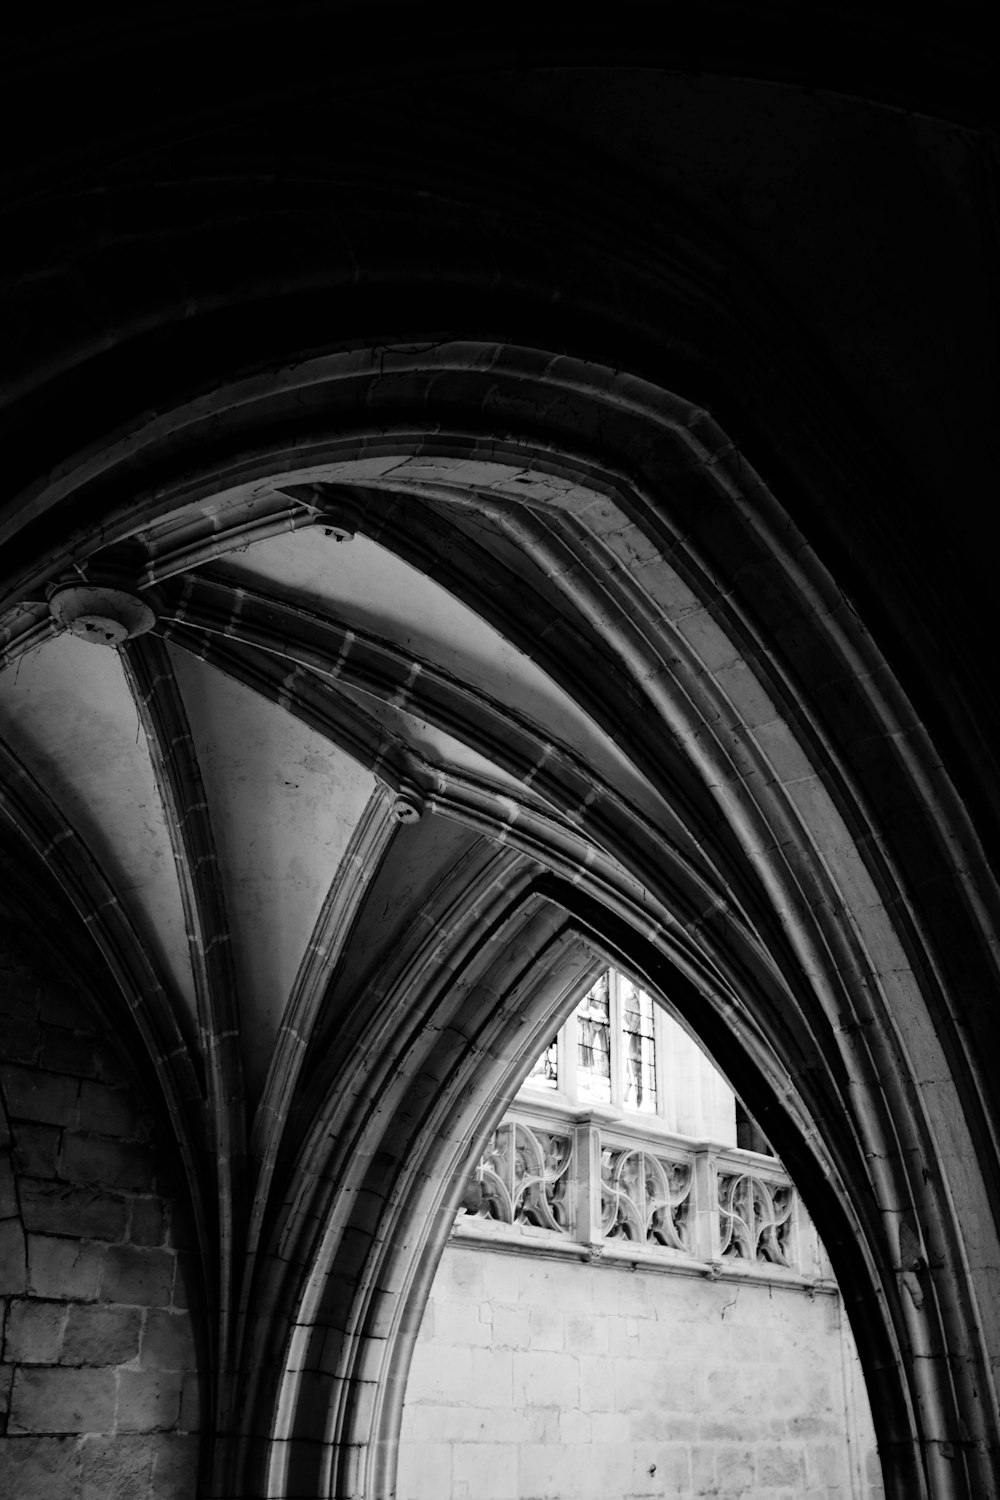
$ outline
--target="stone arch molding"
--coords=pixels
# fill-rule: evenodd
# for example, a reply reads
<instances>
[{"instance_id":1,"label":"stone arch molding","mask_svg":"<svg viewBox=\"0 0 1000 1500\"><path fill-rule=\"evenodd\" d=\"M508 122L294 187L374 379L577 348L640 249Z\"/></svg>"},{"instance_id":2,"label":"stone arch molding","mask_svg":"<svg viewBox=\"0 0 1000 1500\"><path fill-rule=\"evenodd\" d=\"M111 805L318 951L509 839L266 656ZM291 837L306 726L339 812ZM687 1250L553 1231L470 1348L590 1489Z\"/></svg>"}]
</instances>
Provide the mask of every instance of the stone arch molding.
<instances>
[{"instance_id":1,"label":"stone arch molding","mask_svg":"<svg viewBox=\"0 0 1000 1500\"><path fill-rule=\"evenodd\" d=\"M154 633L226 667L304 718L321 721L306 681L337 678L421 717L489 757L504 775L478 775L344 720L324 726L420 812L453 820L483 835L477 865L437 897L419 934L373 979L354 1012L384 1014L378 1068L359 1043L312 1071L290 1183L257 1252L259 1304L270 1312L243 1335L242 1418L225 1465L233 1492L292 1497L387 1495L405 1364L467 1150L491 1129L539 1040L598 949L666 988L730 1073L743 1066L754 1103L813 1208L853 1313L891 1496L990 1494L997 1480L996 1328L988 1315L999 1251L987 1167L992 1151L975 999L996 985L996 892L960 800L876 643L787 512L708 413L644 379L529 347L450 341L351 348L237 377L80 453L23 496L18 572L7 598L22 609L10 652L34 645L56 626L37 605L53 579L103 556L124 567L139 536L211 500L212 521L177 547L158 545L131 582L157 613ZM213 593L192 570L262 537L311 525L369 537L448 587L528 653L617 743L620 759L597 768L550 726L507 714L496 686L453 682L354 634L320 640L307 611L267 623L244 594ZM973 966L956 986L945 952L940 905ZM246 663L248 642L279 663L278 679Z\"/></svg>"}]
</instances>

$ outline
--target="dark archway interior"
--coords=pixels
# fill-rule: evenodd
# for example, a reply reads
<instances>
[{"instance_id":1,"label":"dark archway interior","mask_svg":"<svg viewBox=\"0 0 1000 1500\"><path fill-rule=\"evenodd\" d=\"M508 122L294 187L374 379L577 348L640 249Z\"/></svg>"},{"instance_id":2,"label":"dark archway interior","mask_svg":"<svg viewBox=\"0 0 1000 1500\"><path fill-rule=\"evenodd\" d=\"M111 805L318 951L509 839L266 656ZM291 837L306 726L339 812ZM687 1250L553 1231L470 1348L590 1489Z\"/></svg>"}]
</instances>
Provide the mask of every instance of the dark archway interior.
<instances>
[{"instance_id":1,"label":"dark archway interior","mask_svg":"<svg viewBox=\"0 0 1000 1500\"><path fill-rule=\"evenodd\" d=\"M997 385L996 101L971 5L961 37L830 5L800 35L783 7L706 7L655 42L648 11L626 6L607 27L532 25L517 6L489 36L460 17L372 5L99 10L54 34L25 25L10 52L5 182L0 843L3 910L121 1051L190 1224L198 1419L176 1416L204 1496L388 1497L408 1357L468 1161L594 963L618 961L669 1001L733 1080L797 1181L832 1257L862 1353L888 1496L979 1497L1000 1492L997 1389L997 713L992 533ZM22 1208L46 1195L17 1131L57 1126L60 1069L13 1011L0 1073L12 1147L11 1296L34 1296L33 1248L78 1232ZM16 1376L5 1450L36 1440ZM106 1084L75 1052L76 1102ZM152 1256L131 1206L125 1256ZM147 1433L119 1407L100 1433ZM39 1000L38 1025L73 1030ZM160 1323L181 1326L165 1291Z\"/></svg>"}]
</instances>

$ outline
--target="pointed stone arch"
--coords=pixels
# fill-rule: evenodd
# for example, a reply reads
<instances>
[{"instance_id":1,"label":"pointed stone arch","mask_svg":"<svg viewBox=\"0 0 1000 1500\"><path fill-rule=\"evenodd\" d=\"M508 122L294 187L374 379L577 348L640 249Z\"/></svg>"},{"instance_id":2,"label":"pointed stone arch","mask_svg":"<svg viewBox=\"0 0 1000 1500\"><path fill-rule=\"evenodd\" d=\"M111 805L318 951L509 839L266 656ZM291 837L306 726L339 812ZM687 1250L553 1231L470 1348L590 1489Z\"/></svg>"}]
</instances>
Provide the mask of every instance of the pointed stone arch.
<instances>
[{"instance_id":1,"label":"pointed stone arch","mask_svg":"<svg viewBox=\"0 0 1000 1500\"><path fill-rule=\"evenodd\" d=\"M729 1072L745 1071L749 1092L823 1228L849 1305L855 1307L891 1496L987 1494L997 1475L997 1406L992 1382L996 1159L985 1046L996 976L998 894L962 800L889 662L804 534L709 412L654 381L554 350L447 336L430 342L364 343L233 374L197 398L130 425L30 486L10 597L25 603L64 565L127 543L141 527L211 496L238 507L258 485L289 492L315 525L344 518L473 598L476 554L501 557L508 576L528 580L529 611L497 591L484 607L569 693L614 724L624 758L641 767L662 805L662 826L642 830L626 789L574 800L570 776L543 754L516 793L443 766L406 765L427 810L482 833L489 855L476 882L453 901L453 954L424 953L387 985L393 999L376 1060L361 1040L298 1101L306 1122L283 1216L272 1232L268 1323L246 1356L277 1355L275 1389L248 1367L240 1482L289 1499L383 1494L391 1463L392 1424L406 1348L466 1150L488 1130L558 1008L548 954L582 965L587 939L615 952L654 987L683 994L688 1018ZM488 733L486 718L467 702L452 723L469 742ZM55 545L37 538L54 516L66 518ZM452 531L457 546L443 557L427 541ZM388 1066L413 1056L412 1074Z\"/></svg>"},{"instance_id":2,"label":"pointed stone arch","mask_svg":"<svg viewBox=\"0 0 1000 1500\"><path fill-rule=\"evenodd\" d=\"M622 410L665 444L671 429L689 454L644 483L622 463L583 462L552 439L544 460L533 443L434 430L428 451L411 421L387 433L377 420L293 471L288 450L257 454L250 477L314 486L333 515L350 464L352 505L365 517L357 466L391 460L391 488L427 504L480 508L543 574L568 578L562 637L547 660L572 683L575 650L594 637L627 668L636 752L659 732L675 819L657 886L650 858L637 866L610 827L584 815L575 822L443 774L422 788L432 811L467 822L593 903L596 930L621 923L617 945L634 969L654 970L638 946L681 969L700 1000L697 1028L719 1056L733 1032L757 1070L769 1128L804 1185L829 1175L851 1228L827 1236L850 1304L863 1307L879 1337L861 1338L891 1494L973 1492L992 1464L993 1415L976 1393L987 1389L990 1335L981 1301L994 1248L986 1179L968 1173L986 1116L980 1061L965 1041L928 894L941 895L989 965L994 901L974 835L913 711L844 597L780 508L708 418L649 386L550 360L547 379L599 404L618 383ZM294 1329L285 1351L285 1395L269 1428L271 1484L285 1495L378 1493L381 1470L360 1458L386 1449L375 1418L389 1377L364 1329L392 1321L402 1293L378 1288L361 1260L342 1260L348 1242L376 1243L371 1214L387 1203L396 1235L400 1173L440 1184L458 1156L424 1155L406 1134L386 1158L378 1194L332 1174L322 1240L300 1259L303 1291L277 1304ZM479 375L500 353L447 347L428 360L404 348L397 355L411 388L422 377L428 393L444 368L468 371L469 425L490 387ZM347 1368L311 1348L326 1288L356 1285L361 1301L335 1312L354 1329ZM558 489L558 503L513 501L505 490L514 482ZM669 521L679 492L691 517L704 496L705 511L696 535ZM696 870L677 853L683 837L705 857ZM459 1140L486 1128L487 1113L451 1132ZM369 409L394 355L383 349ZM455 1077L473 1055L456 1043ZM640 599L633 585L640 568L648 579ZM429 394L416 400L426 425Z\"/></svg>"}]
</instances>

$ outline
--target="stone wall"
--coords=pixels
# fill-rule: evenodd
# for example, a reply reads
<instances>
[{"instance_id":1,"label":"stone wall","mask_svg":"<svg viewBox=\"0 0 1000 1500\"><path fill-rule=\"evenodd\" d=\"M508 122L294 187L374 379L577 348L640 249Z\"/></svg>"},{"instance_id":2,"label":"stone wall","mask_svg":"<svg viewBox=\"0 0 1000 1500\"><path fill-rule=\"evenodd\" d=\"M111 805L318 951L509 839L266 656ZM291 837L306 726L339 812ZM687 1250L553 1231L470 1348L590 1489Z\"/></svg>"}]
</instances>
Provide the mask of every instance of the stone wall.
<instances>
[{"instance_id":1,"label":"stone wall","mask_svg":"<svg viewBox=\"0 0 1000 1500\"><path fill-rule=\"evenodd\" d=\"M472 1247L453 1240L443 1256L421 1328L407 1389L399 1461L397 1500L662 1500L883 1500L868 1407L838 1295L801 1289L596 1265Z\"/></svg>"},{"instance_id":2,"label":"stone wall","mask_svg":"<svg viewBox=\"0 0 1000 1500\"><path fill-rule=\"evenodd\" d=\"M125 1065L69 984L0 933L0 1325L0 1495L28 1500L187 1500L196 1493L200 1396L190 1293L195 1280L189 1238L166 1154Z\"/></svg>"}]
</instances>

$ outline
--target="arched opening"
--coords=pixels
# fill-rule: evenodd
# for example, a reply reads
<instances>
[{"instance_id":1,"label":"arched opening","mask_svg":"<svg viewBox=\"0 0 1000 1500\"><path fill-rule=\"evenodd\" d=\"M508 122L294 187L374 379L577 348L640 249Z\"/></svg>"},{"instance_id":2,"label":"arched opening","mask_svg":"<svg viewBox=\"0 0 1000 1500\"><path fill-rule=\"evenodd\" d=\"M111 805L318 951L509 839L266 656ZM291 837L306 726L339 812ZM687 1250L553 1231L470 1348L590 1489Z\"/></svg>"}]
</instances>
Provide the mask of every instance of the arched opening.
<instances>
[{"instance_id":1,"label":"arched opening","mask_svg":"<svg viewBox=\"0 0 1000 1500\"><path fill-rule=\"evenodd\" d=\"M693 1497L732 1492L751 1497L780 1485L799 1494L825 1486L858 1498L881 1491L873 1431L854 1345L827 1258L800 1199L779 1162L721 1075L667 1009L618 971L602 968L532 1068L478 1163L467 1163L467 1189L436 1273L414 1350L401 1423L396 1493L404 1500L456 1494L601 1496L619 1490Z\"/></svg>"},{"instance_id":2,"label":"arched opening","mask_svg":"<svg viewBox=\"0 0 1000 1500\"><path fill-rule=\"evenodd\" d=\"M292 1263L262 1245L261 1286L284 1317L247 1331L253 1372L282 1362L271 1440L270 1484L277 1493L380 1491L399 1410L393 1387L449 1217L468 1145L490 1132L552 1017L533 1015L524 954L594 936L654 985L668 967L675 1004L724 1065L738 1056L748 1099L814 1208L857 1324L890 1486L914 1487L934 1470L934 1442L904 1436L929 1408L944 1422L955 1395L955 1355L942 1382L936 1354L962 1334L962 1305L934 1297L932 1267L961 1230L937 1202L945 1174L940 1128L908 1081L941 1050L910 955L915 934L897 929L891 856L873 829L859 840L864 801L810 699L794 696L795 647L828 652L868 715L892 715L870 641L854 630L828 577L706 415L633 379L551 357L449 346L381 351L377 377L363 351L307 362L278 390L257 378L126 438L101 460L104 481L166 442L196 444L198 428L266 432L295 387L354 403L365 388L366 429L329 439L306 467L282 442L224 472L220 463L103 517L99 544L85 562L91 575L142 545L149 560L136 585L158 590L154 644L128 648L142 681L168 675L155 638L242 681L345 748L392 788L397 816L446 818L484 837L434 896L440 911L379 965L324 1056L321 1023L309 1038L317 1060L296 1111L310 1123L295 1160L300 1197L270 1228L272 1245L315 1224ZM479 611L537 662L604 733L603 764L469 681L412 660L386 640L301 607L309 560L297 524L371 541L440 580L466 609L491 576L473 568L484 549L532 586L514 600L500 590ZM507 380L516 407L539 366L548 392L572 393L579 454L587 412L621 426L625 456L645 432L649 474L569 454L561 437L484 439L385 431L377 406L462 372L467 425L483 396L495 429ZM653 488L675 495L678 474L704 514L700 535L687 533ZM415 751L398 729L407 713L438 733L430 753ZM905 1042L885 1007L903 993L912 1020ZM381 1009L378 1061L363 1041L376 995ZM785 622L778 637L764 635L760 602ZM531 623L529 598L550 607L549 630ZM448 762L449 736L481 759ZM726 547L741 559L720 593ZM333 715L321 695L331 682L341 688ZM260 551L228 555L258 535ZM266 539L291 527L289 544Z\"/></svg>"},{"instance_id":3,"label":"arched opening","mask_svg":"<svg viewBox=\"0 0 1000 1500\"><path fill-rule=\"evenodd\" d=\"M200 186L170 235L157 241L159 203L119 163L112 192L79 210L97 262L139 223L183 291L129 304L109 337L74 334L27 374L9 429L8 478L18 497L7 531L4 828L8 854L73 930L152 1061L190 1178L213 1317L211 1493L374 1498L389 1494L408 1357L473 1150L481 1150L596 950L671 1001L741 1091L805 1197L832 1259L859 1341L890 1496L987 1494L996 1469L994 1147L986 1075L996 893L975 829L910 696L919 644L888 659L849 586L866 577L831 514L855 481L876 492L882 475L845 412L776 313L744 324L720 292L733 261L677 210L668 265L632 253L650 203L625 202L614 243L567 208L545 217L551 266L534 254L535 218L508 233L485 221L470 188L441 217L406 209L424 233L416 272L393 263L392 172L358 182L337 229L353 247L351 269L328 271L327 220L292 186L264 211L274 173L253 154L230 182ZM240 293L218 292L213 269L247 255ZM129 795L112 795L106 743ZM89 740L59 723L70 700ZM219 222L199 217L220 192Z\"/></svg>"}]
</instances>

